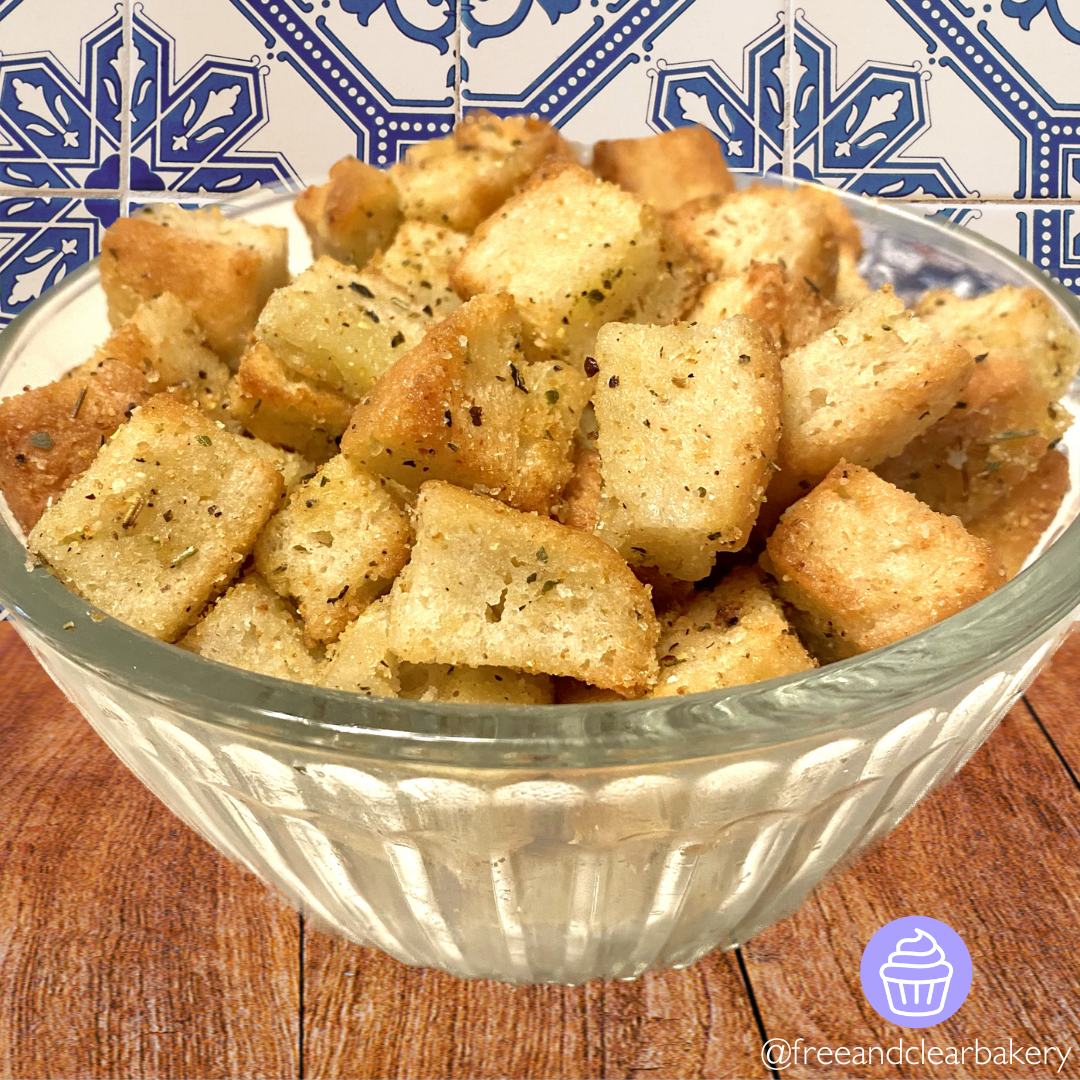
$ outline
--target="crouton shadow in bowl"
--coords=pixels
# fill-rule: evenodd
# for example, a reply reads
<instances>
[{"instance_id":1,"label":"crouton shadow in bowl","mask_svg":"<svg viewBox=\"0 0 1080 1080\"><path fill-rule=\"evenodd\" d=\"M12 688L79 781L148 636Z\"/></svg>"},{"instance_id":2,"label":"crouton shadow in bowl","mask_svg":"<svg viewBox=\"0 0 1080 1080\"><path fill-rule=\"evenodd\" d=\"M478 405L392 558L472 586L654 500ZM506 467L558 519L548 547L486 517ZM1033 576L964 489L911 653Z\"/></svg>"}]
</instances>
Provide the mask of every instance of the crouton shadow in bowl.
<instances>
[{"instance_id":1,"label":"crouton shadow in bowl","mask_svg":"<svg viewBox=\"0 0 1080 1080\"><path fill-rule=\"evenodd\" d=\"M794 910L827 872L891 829L932 788L948 779L968 759L1055 651L1080 609L1080 424L1062 441L1070 460L1071 490L1027 569L987 599L932 628L872 653L764 683L679 697L591 705L478 707L370 698L273 679L215 663L151 638L97 612L41 568L28 568L22 535L4 506L0 537L0 601L40 662L123 761L180 817L224 853L274 885L331 931L381 949L408 964L438 967L461 976L524 983L578 983L594 977L633 978L650 969L684 967L714 948L731 948ZM973 296L1005 284L1042 288L1080 331L1080 301L1016 256L977 235L886 205L844 198L863 229L866 252L859 267L874 287L887 281L909 302L927 288L948 287ZM95 266L90 264L27 310L0 336L0 397L54 378L109 332ZM239 209L258 222L292 225L291 196L264 192ZM303 266L307 238L293 227L294 270ZM1075 382L1064 403L1080 409L1080 385Z\"/></svg>"}]
</instances>

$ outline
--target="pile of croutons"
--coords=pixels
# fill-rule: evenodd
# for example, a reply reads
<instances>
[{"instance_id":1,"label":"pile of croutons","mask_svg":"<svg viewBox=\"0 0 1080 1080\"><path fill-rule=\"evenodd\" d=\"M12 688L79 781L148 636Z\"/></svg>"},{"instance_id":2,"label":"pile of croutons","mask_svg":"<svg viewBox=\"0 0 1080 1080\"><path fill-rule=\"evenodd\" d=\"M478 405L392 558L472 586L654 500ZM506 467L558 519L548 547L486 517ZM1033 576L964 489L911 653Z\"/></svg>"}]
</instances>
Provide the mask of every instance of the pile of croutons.
<instances>
[{"instance_id":1,"label":"pile of croutons","mask_svg":"<svg viewBox=\"0 0 1080 1080\"><path fill-rule=\"evenodd\" d=\"M881 647L945 619L991 593L1016 572L1054 515L1068 486L1067 460L1053 448L1073 419L1059 402L1080 365L1080 344L1050 300L1037 290L1007 287L973 300L935 291L908 310L887 285L873 292L859 274L860 231L840 199L823 187L734 189L716 140L701 127L596 145L591 169L579 164L555 129L536 119L475 113L447 138L418 145L386 172L347 158L295 202L317 261L290 281L285 230L163 205L120 220L106 232L99 268L114 331L87 361L56 382L0 402L0 485L35 557L94 606L142 631L212 659L307 684L428 701L543 704L679 695L769 679Z\"/></svg>"}]
</instances>

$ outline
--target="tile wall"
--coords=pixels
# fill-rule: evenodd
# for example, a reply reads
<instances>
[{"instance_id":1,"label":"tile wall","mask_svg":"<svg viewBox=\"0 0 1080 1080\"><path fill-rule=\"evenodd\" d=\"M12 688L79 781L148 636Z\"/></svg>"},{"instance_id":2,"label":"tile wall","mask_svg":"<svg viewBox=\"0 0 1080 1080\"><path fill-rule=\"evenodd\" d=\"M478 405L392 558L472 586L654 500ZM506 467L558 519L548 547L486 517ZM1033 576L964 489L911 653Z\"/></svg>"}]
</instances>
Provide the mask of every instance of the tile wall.
<instances>
[{"instance_id":1,"label":"tile wall","mask_svg":"<svg viewBox=\"0 0 1080 1080\"><path fill-rule=\"evenodd\" d=\"M850 190L903 200L978 230L1036 262L1047 273L1080 294L1080 0L1004 0L972 5L952 0L725 0L90 0L0 0L0 326L97 251L103 229L131 206L156 199L223 200L264 184L298 188L323 176L332 162L350 152L378 165L392 163L414 142L444 135L463 109L536 112L578 140L646 134L693 122L703 123L720 139L731 167L741 172L784 172Z\"/></svg>"}]
</instances>

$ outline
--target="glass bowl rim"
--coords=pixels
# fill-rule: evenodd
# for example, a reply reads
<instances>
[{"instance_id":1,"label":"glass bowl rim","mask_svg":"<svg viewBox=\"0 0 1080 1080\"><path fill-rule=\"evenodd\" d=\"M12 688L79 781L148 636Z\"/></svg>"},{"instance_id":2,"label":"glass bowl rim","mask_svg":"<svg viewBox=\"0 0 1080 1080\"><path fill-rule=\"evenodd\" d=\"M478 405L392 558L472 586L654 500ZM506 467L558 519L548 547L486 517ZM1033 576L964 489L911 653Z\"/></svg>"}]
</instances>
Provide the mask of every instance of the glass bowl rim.
<instances>
[{"instance_id":1,"label":"glass bowl rim","mask_svg":"<svg viewBox=\"0 0 1080 1080\"><path fill-rule=\"evenodd\" d=\"M6 525L0 528L0 600L29 639L52 648L77 666L150 701L222 728L240 730L295 747L314 746L377 759L425 761L470 768L584 768L646 765L739 753L854 731L902 710L924 708L938 695L998 668L1009 657L1074 617L1080 607L1080 516L1027 569L983 601L922 632L875 651L806 672L754 684L675 697L570 705L463 705L371 697L282 680L218 663L158 640L102 614L41 567L29 568L25 547ZM898 206L836 191L862 222L926 235L927 242L961 258L980 252L1001 261L1018 277L1051 297L1080 332L1080 300L1028 261L987 238L947 221L921 219ZM93 287L96 258L23 310L0 335L0 368L41 316L67 294ZM250 213L296 194L265 190L256 197L236 201L235 210Z\"/></svg>"}]
</instances>

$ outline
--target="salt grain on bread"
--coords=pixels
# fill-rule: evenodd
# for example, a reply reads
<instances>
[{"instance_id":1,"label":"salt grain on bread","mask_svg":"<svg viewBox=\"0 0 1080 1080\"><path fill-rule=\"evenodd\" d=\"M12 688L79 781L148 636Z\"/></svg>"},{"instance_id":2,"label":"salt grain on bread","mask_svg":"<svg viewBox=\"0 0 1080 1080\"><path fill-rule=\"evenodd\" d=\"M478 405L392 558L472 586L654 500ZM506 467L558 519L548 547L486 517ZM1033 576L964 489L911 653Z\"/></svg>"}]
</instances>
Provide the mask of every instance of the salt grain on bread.
<instances>
[{"instance_id":1,"label":"salt grain on bread","mask_svg":"<svg viewBox=\"0 0 1080 1080\"><path fill-rule=\"evenodd\" d=\"M196 621L208 601L224 590L277 504L284 485L280 471L272 464L239 449L240 438L210 421L198 410L164 393L142 406L100 451L91 466L42 517L28 539L28 549L75 591L107 613L155 637L172 642Z\"/></svg>"},{"instance_id":2,"label":"salt grain on bread","mask_svg":"<svg viewBox=\"0 0 1080 1080\"><path fill-rule=\"evenodd\" d=\"M709 329L682 324L661 327L609 324L602 329L597 342L594 408L598 424L602 482L600 534L631 564L654 566L674 577L693 582L708 575L718 551L737 551L745 544L758 513L778 444L782 395L779 358L765 334L753 320L740 315Z\"/></svg>"},{"instance_id":3,"label":"salt grain on bread","mask_svg":"<svg viewBox=\"0 0 1080 1080\"><path fill-rule=\"evenodd\" d=\"M534 674L567 675L630 695L646 691L655 680L657 670L654 649L659 631L646 588L640 584L620 557L599 539L538 515L521 513L491 498L470 493L443 482L432 482L422 487L415 512L416 538L411 558L391 591L390 647L399 658L409 662L511 667Z\"/></svg>"},{"instance_id":4,"label":"salt grain on bread","mask_svg":"<svg viewBox=\"0 0 1080 1080\"><path fill-rule=\"evenodd\" d=\"M132 316L141 303L169 291L190 307L206 335L208 346L234 367L246 344L247 337L270 293L287 282L287 230L223 217L217 208L190 211L171 204L155 204L132 216L119 218L103 236L100 264L101 283L107 299L110 323L116 327Z\"/></svg>"},{"instance_id":5,"label":"salt grain on bread","mask_svg":"<svg viewBox=\"0 0 1080 1080\"><path fill-rule=\"evenodd\" d=\"M402 223L389 247L375 255L368 265L408 290L420 308L430 306L438 317L444 317L460 306L461 300L450 286L449 277L450 268L457 260L469 238L466 234L424 222L408 220Z\"/></svg>"},{"instance_id":6,"label":"salt grain on bread","mask_svg":"<svg viewBox=\"0 0 1080 1080\"><path fill-rule=\"evenodd\" d=\"M935 513L913 497L859 466L840 464L808 495L789 509L770 538L760 564L775 580L776 594L793 607L793 616L806 644L823 662L848 657L887 645L935 624L993 593L1005 580L1005 570L997 553L984 541L968 533L956 519Z\"/></svg>"}]
</instances>

